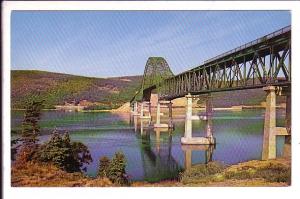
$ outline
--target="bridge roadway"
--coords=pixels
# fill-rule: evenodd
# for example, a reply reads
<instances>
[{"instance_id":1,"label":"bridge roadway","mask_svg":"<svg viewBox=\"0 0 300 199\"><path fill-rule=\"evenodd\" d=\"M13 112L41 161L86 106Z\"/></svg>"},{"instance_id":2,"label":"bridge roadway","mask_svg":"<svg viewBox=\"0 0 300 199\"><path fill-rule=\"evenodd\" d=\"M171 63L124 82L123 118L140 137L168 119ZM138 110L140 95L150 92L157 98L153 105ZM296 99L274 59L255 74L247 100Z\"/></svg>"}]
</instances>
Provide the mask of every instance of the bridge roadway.
<instances>
[{"instance_id":1,"label":"bridge roadway","mask_svg":"<svg viewBox=\"0 0 300 199\"><path fill-rule=\"evenodd\" d=\"M171 100L176 98L183 97L189 93L193 95L206 93L235 90L259 88L270 86L290 86L291 80L291 27L287 26L279 30L231 50L211 59L208 60L202 65L172 77L166 79L160 82L156 87L152 86L152 88L156 88L158 91L160 100L161 99Z\"/></svg>"}]
</instances>

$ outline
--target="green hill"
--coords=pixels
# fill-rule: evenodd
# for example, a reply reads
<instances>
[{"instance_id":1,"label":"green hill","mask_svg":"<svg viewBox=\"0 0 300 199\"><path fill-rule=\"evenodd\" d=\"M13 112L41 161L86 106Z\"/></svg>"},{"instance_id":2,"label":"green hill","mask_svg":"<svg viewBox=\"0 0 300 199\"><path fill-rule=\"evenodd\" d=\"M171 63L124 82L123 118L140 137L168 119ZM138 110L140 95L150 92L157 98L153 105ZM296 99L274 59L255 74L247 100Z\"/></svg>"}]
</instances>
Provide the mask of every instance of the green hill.
<instances>
[{"instance_id":1,"label":"green hill","mask_svg":"<svg viewBox=\"0 0 300 199\"><path fill-rule=\"evenodd\" d=\"M103 108L115 108L120 106L124 103L129 101L137 90L139 89L142 78L142 76L134 76L111 78L95 78L48 72L44 71L26 70L11 70L11 96L12 108L24 108L26 102L37 98L45 100L45 108L52 108L56 105L61 105L66 102L73 101L87 100L91 102L98 102L102 104Z\"/></svg>"}]
</instances>

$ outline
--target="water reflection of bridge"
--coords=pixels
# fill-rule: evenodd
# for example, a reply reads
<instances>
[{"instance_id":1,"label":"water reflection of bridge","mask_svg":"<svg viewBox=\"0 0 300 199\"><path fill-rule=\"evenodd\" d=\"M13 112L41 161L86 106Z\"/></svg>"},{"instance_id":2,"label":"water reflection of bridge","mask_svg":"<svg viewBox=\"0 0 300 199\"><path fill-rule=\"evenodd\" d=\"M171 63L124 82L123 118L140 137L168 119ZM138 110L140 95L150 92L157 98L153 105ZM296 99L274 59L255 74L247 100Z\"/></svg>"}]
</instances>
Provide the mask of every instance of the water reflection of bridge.
<instances>
[{"instance_id":1,"label":"water reflection of bridge","mask_svg":"<svg viewBox=\"0 0 300 199\"><path fill-rule=\"evenodd\" d=\"M180 165L178 161L173 157L172 152L172 145L173 129L167 128L153 128L149 120L138 119L138 116L133 116L132 121L134 123L136 135L140 140L141 151L141 155L144 171L144 179L148 181L154 181L170 179L174 179L178 177L179 172L183 171L183 169L187 169L191 168L192 164L192 151L205 151L205 164L212 160L212 156L214 147L213 145L201 145L203 146L195 145L182 145L181 148L184 153L184 168Z\"/></svg>"}]
</instances>

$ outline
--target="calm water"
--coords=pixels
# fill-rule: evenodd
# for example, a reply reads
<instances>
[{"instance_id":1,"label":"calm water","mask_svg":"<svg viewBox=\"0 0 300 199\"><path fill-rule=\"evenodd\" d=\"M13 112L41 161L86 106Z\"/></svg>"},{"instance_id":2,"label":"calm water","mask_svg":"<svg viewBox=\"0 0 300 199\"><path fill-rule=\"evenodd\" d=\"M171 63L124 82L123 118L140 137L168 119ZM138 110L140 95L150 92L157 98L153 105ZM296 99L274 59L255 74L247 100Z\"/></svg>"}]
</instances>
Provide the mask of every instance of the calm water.
<instances>
[{"instance_id":1,"label":"calm water","mask_svg":"<svg viewBox=\"0 0 300 199\"><path fill-rule=\"evenodd\" d=\"M87 174L91 176L95 176L97 171L99 158L103 156L113 157L114 153L120 150L124 152L127 160L127 165L126 170L132 180L158 181L168 179L176 178L179 172L185 168L185 150L192 150L192 154L191 161L192 165L197 164L202 164L210 160L223 162L227 164L234 164L255 159L261 159L263 131L263 110L245 110L241 111L215 111L213 121L213 132L217 142L216 147L208 148L199 147L187 148L181 148L180 139L184 133L184 112L174 111L174 116L175 130L171 132L169 131L161 132L149 130L140 127L147 127L147 122L143 122L132 117L128 114L104 113L88 113L51 111L43 112L42 118L40 123L43 135L40 138L42 141L48 139L50 132L55 128L59 130L66 130L70 132L71 139L74 141L80 141L88 146L92 154L93 162L88 166ZM205 136L205 121L193 121L193 136ZM23 118L23 113L15 110L12 114L12 129L19 129ZM277 156L281 156L284 141L283 137L278 136L277 143ZM284 110L277 110L277 126L283 125L284 121Z\"/></svg>"}]
</instances>

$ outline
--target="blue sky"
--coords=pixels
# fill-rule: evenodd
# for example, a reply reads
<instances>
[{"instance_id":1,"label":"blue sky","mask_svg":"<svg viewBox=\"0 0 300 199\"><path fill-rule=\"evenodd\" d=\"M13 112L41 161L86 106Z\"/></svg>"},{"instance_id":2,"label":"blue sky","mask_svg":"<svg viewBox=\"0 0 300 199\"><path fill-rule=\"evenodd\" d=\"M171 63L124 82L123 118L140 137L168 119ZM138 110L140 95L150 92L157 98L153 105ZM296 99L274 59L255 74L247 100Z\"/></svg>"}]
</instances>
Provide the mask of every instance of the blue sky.
<instances>
[{"instance_id":1,"label":"blue sky","mask_svg":"<svg viewBox=\"0 0 300 199\"><path fill-rule=\"evenodd\" d=\"M11 47L12 69L35 70L41 70L96 77L105 77L143 74L145 64L149 56L160 56L165 58L169 64L172 71L176 74L201 64L206 60L240 45L291 24L291 16L289 11L13 11L11 17Z\"/></svg>"}]
</instances>

